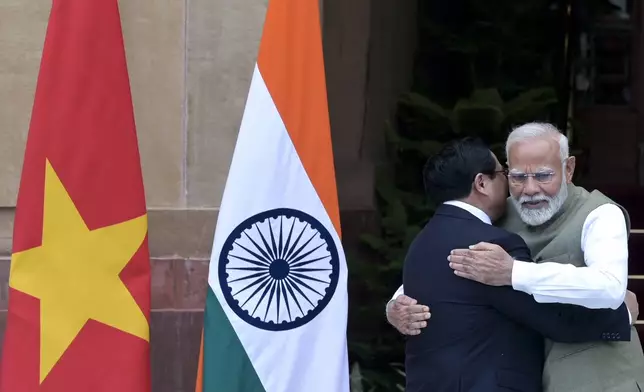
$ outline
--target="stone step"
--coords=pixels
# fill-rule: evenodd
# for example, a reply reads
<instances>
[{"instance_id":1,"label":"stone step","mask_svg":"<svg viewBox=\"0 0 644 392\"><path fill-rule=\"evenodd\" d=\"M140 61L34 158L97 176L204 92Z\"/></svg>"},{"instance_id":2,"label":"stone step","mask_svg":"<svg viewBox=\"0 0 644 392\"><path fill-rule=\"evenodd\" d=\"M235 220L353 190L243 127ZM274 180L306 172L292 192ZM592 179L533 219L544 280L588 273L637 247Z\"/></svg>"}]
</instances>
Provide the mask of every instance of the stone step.
<instances>
[{"instance_id":1,"label":"stone step","mask_svg":"<svg viewBox=\"0 0 644 392\"><path fill-rule=\"evenodd\" d=\"M644 324L635 324L635 329L637 330L637 334L640 336L640 340L641 342L643 338L644 340Z\"/></svg>"},{"instance_id":2,"label":"stone step","mask_svg":"<svg viewBox=\"0 0 644 392\"><path fill-rule=\"evenodd\" d=\"M635 293L638 298L638 301L643 303L644 297L644 230L639 230L632 230L629 240L629 274L628 289ZM639 334L640 340L644 342L644 321L640 316L640 320L636 321L636 328Z\"/></svg>"},{"instance_id":3,"label":"stone step","mask_svg":"<svg viewBox=\"0 0 644 392\"><path fill-rule=\"evenodd\" d=\"M633 230L630 235L628 244L629 246L629 275L644 275L644 233L640 230Z\"/></svg>"},{"instance_id":4,"label":"stone step","mask_svg":"<svg viewBox=\"0 0 644 392\"><path fill-rule=\"evenodd\" d=\"M644 311L644 276L641 277L630 275L628 283L628 289L636 294L638 301L641 305L640 306L640 311ZM640 336L640 340L644 342L644 316L640 316L636 323L636 327Z\"/></svg>"},{"instance_id":5,"label":"stone step","mask_svg":"<svg viewBox=\"0 0 644 392\"><path fill-rule=\"evenodd\" d=\"M644 311L644 279L642 279L637 276L630 275L628 282L628 290L634 292L638 297L638 302L642 302Z\"/></svg>"}]
</instances>

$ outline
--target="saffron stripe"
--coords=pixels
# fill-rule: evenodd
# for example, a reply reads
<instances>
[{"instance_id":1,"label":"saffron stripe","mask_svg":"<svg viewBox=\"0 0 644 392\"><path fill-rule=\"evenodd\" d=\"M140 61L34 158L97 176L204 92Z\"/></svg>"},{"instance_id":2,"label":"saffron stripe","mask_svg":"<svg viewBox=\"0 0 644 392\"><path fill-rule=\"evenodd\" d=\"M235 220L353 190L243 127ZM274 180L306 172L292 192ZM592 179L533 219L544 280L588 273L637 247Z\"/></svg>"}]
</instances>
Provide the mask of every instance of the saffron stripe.
<instances>
[{"instance_id":1,"label":"saffron stripe","mask_svg":"<svg viewBox=\"0 0 644 392\"><path fill-rule=\"evenodd\" d=\"M331 220L339 236L341 235L340 219L329 120L320 23L319 6L317 0L270 0L258 57L258 67L303 165Z\"/></svg>"}]
</instances>

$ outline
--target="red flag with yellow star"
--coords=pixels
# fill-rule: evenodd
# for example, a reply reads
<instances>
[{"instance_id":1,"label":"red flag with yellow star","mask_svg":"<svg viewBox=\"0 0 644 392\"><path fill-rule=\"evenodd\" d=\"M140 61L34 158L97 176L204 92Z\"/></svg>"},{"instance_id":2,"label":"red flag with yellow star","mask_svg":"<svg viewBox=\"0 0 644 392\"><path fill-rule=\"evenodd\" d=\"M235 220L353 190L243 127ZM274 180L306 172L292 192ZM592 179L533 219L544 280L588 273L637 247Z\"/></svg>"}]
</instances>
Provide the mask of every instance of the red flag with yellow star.
<instances>
[{"instance_id":1,"label":"red flag with yellow star","mask_svg":"<svg viewBox=\"0 0 644 392\"><path fill-rule=\"evenodd\" d=\"M17 204L9 285L9 303L0 374L0 392L144 392L150 390L149 361L150 280L146 209L130 90L117 0L53 0L34 104Z\"/></svg>"}]
</instances>

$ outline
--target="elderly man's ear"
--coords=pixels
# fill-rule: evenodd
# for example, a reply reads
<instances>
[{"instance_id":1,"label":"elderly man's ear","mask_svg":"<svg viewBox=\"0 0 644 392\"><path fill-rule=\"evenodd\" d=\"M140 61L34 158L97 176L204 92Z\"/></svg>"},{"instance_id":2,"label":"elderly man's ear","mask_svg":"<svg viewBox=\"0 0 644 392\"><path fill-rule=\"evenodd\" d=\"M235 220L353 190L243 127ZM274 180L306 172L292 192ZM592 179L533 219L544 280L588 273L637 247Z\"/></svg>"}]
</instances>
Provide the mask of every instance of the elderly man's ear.
<instances>
[{"instance_id":1,"label":"elderly man's ear","mask_svg":"<svg viewBox=\"0 0 644 392\"><path fill-rule=\"evenodd\" d=\"M572 183L572 179L573 177L576 164L576 160L574 156L569 156L566 161L565 170L566 182L568 183Z\"/></svg>"}]
</instances>

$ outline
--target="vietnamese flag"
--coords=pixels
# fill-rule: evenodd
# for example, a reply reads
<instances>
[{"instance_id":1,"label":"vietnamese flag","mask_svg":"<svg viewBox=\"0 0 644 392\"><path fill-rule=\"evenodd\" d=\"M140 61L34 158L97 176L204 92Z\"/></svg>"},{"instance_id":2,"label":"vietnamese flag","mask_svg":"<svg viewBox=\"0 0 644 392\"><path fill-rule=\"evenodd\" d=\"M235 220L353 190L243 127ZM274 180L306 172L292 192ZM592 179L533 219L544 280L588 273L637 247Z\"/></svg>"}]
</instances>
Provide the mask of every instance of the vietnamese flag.
<instances>
[{"instance_id":1,"label":"vietnamese flag","mask_svg":"<svg viewBox=\"0 0 644 392\"><path fill-rule=\"evenodd\" d=\"M35 97L16 210L10 277L9 303L0 377L0 392L144 392L150 390L149 350L150 273L145 199L121 26L117 0L54 0L49 21Z\"/></svg>"}]
</instances>

